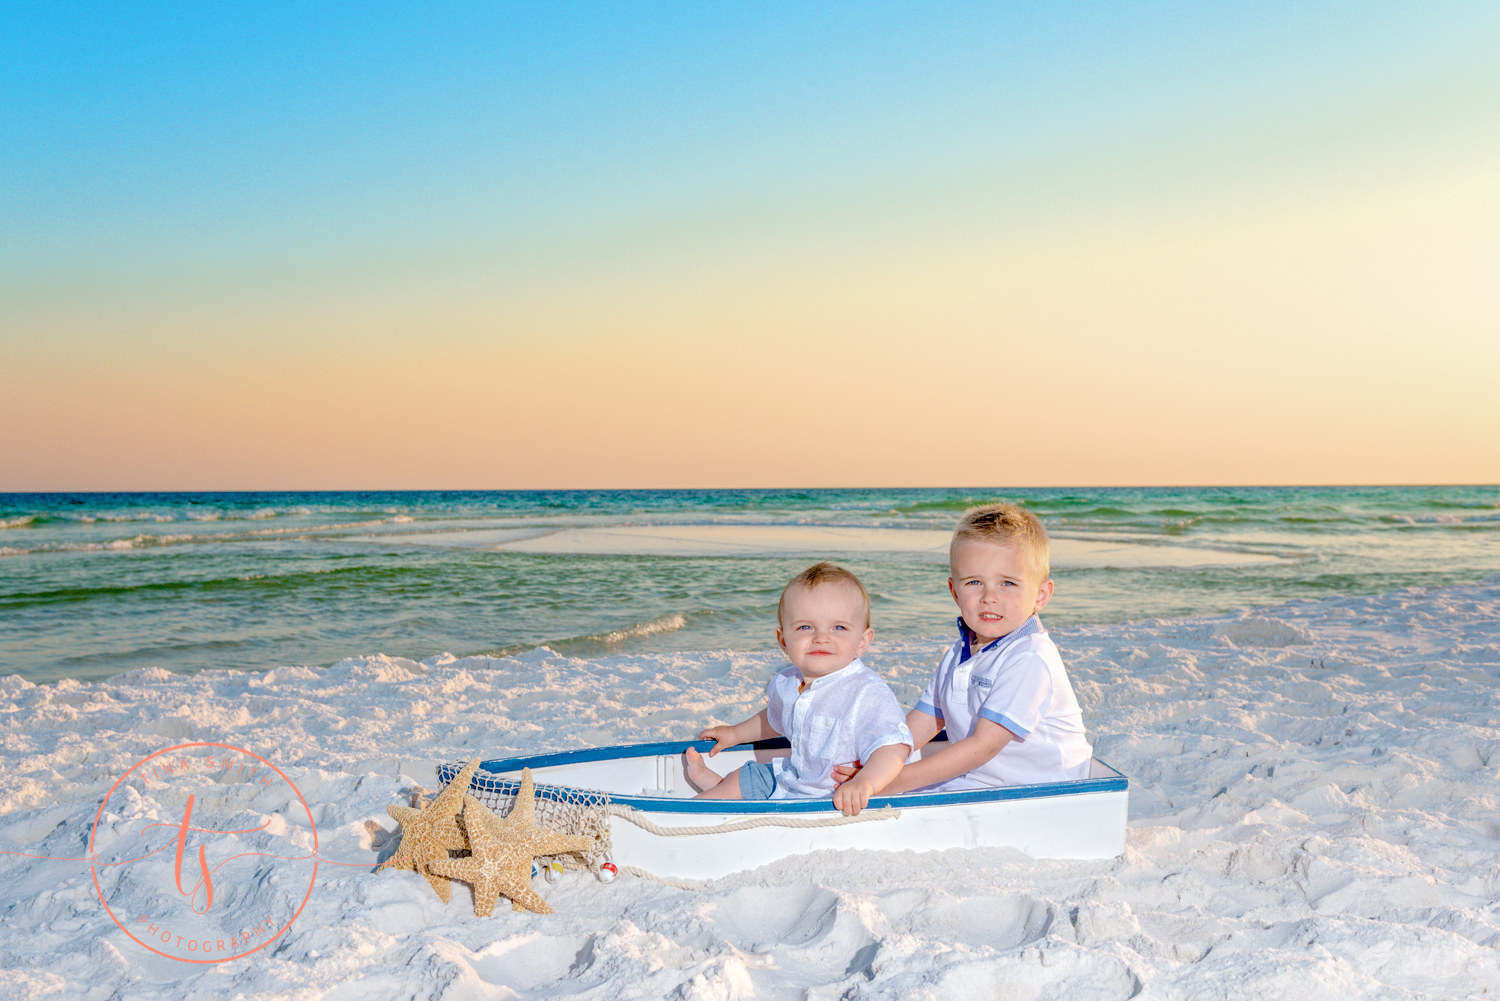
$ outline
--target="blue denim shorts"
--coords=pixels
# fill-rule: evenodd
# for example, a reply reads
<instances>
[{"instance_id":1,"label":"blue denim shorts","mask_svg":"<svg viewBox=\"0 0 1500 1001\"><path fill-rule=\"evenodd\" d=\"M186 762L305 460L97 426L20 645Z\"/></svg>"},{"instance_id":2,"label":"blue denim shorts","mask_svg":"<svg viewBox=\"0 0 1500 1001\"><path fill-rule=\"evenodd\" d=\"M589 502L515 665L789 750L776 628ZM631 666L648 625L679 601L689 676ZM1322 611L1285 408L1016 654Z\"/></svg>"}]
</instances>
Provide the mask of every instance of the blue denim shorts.
<instances>
[{"instance_id":1,"label":"blue denim shorts","mask_svg":"<svg viewBox=\"0 0 1500 1001\"><path fill-rule=\"evenodd\" d=\"M742 800L768 800L775 791L777 784L773 767L768 763L748 762L739 769L739 783Z\"/></svg>"}]
</instances>

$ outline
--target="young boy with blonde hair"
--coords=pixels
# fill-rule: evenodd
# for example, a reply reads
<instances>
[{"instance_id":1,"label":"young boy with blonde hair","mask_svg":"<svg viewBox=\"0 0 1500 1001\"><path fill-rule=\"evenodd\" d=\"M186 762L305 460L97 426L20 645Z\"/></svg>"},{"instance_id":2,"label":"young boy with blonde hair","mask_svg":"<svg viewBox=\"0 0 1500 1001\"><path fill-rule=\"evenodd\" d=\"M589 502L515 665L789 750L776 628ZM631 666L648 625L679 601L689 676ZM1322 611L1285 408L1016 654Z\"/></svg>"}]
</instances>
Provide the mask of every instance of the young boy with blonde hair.
<instances>
[{"instance_id":1,"label":"young boy with blonde hair","mask_svg":"<svg viewBox=\"0 0 1500 1001\"><path fill-rule=\"evenodd\" d=\"M910 764L885 789L886 796L917 790L928 792L1030 784L1087 778L1093 750L1086 741L1080 709L1058 651L1037 615L1053 596L1047 533L1036 516L1012 504L990 504L966 510L951 539L949 590L959 609L959 638L941 659L933 678L906 720L918 749L947 727L949 746ZM848 768L836 770L836 779L856 774Z\"/></svg>"},{"instance_id":2,"label":"young boy with blonde hair","mask_svg":"<svg viewBox=\"0 0 1500 1001\"><path fill-rule=\"evenodd\" d=\"M766 799L832 796L835 805L847 815L857 815L901 770L913 744L899 703L885 682L859 659L873 638L868 592L852 572L825 561L808 568L785 585L778 608L777 639L792 665L770 679L766 709L739 724L709 727L699 737L716 741L708 756L735 745L785 734L791 744L791 754L768 763L751 762L723 778L709 768L695 748L685 754L686 776L703 798ZM831 775L835 766L863 762L858 775L838 785Z\"/></svg>"}]
</instances>

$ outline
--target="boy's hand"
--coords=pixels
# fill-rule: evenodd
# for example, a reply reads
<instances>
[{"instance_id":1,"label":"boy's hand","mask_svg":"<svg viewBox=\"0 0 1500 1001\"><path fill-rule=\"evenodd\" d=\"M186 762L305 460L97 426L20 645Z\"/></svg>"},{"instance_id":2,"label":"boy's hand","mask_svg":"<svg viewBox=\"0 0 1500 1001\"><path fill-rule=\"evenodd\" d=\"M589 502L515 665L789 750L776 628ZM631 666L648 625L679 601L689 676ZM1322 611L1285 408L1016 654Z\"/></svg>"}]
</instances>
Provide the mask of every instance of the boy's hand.
<instances>
[{"instance_id":1,"label":"boy's hand","mask_svg":"<svg viewBox=\"0 0 1500 1001\"><path fill-rule=\"evenodd\" d=\"M862 778L843 782L833 793L833 803L846 816L857 816L868 803L873 791L871 784Z\"/></svg>"},{"instance_id":2,"label":"boy's hand","mask_svg":"<svg viewBox=\"0 0 1500 1001\"><path fill-rule=\"evenodd\" d=\"M862 763L857 760L851 763L841 764L834 767L831 772L831 776L837 785L848 781L858 774L862 768Z\"/></svg>"},{"instance_id":3,"label":"boy's hand","mask_svg":"<svg viewBox=\"0 0 1500 1001\"><path fill-rule=\"evenodd\" d=\"M720 725L705 729L699 734L699 739L714 740L716 745L708 752L710 757L729 747L739 744L735 726Z\"/></svg>"}]
</instances>

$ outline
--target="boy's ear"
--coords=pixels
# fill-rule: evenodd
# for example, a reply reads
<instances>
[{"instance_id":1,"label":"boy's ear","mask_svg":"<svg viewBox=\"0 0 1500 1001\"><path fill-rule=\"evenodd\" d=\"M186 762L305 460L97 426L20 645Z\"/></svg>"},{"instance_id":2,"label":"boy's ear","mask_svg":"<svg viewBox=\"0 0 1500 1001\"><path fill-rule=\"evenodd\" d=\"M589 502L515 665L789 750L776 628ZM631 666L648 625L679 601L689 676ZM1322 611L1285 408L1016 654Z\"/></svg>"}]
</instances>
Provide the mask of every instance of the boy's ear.
<instances>
[{"instance_id":1,"label":"boy's ear","mask_svg":"<svg viewBox=\"0 0 1500 1001\"><path fill-rule=\"evenodd\" d=\"M1054 581L1050 578L1042 583L1038 589L1036 602L1034 608L1034 612L1038 612L1044 608L1050 600L1054 590Z\"/></svg>"},{"instance_id":2,"label":"boy's ear","mask_svg":"<svg viewBox=\"0 0 1500 1001\"><path fill-rule=\"evenodd\" d=\"M947 585L951 595L956 604L958 602L954 580L951 575L947 580Z\"/></svg>"},{"instance_id":3,"label":"boy's ear","mask_svg":"<svg viewBox=\"0 0 1500 1001\"><path fill-rule=\"evenodd\" d=\"M784 652L786 648L786 645L782 630L778 625L776 632L776 637L778 644Z\"/></svg>"},{"instance_id":4,"label":"boy's ear","mask_svg":"<svg viewBox=\"0 0 1500 1001\"><path fill-rule=\"evenodd\" d=\"M874 635L874 631L872 627L867 627L861 639L856 655L860 656L867 650L873 639Z\"/></svg>"}]
</instances>

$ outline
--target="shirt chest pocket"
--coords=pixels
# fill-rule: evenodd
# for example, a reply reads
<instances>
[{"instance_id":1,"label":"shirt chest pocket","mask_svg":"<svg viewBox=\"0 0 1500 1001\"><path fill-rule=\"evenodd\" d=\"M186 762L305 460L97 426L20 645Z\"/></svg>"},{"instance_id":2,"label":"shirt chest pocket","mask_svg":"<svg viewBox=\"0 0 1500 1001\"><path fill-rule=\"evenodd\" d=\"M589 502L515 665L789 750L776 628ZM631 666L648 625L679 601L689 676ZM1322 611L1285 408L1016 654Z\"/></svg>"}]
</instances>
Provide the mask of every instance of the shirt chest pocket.
<instances>
[{"instance_id":1,"label":"shirt chest pocket","mask_svg":"<svg viewBox=\"0 0 1500 1001\"><path fill-rule=\"evenodd\" d=\"M809 718L805 735L805 751L810 757L829 758L836 752L840 727L838 718L834 717L814 715Z\"/></svg>"}]
</instances>

